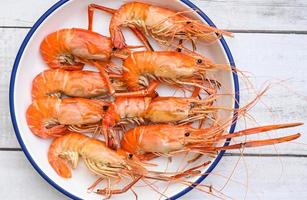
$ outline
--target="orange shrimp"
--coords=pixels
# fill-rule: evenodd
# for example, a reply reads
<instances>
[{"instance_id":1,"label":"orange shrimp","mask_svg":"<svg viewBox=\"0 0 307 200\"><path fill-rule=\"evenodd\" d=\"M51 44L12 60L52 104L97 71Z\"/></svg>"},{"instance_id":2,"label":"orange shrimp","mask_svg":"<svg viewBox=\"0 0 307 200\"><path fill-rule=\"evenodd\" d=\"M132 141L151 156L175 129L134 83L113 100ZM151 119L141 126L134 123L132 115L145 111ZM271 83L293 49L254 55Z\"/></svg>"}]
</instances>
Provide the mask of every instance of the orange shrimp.
<instances>
[{"instance_id":1,"label":"orange shrimp","mask_svg":"<svg viewBox=\"0 0 307 200\"><path fill-rule=\"evenodd\" d=\"M42 97L55 95L56 96L60 96L63 94L72 97L78 97L89 98L108 95L108 89L100 74L96 72L88 71L68 71L61 69L49 69L51 70L46 70L35 77L35 78L32 82L32 100L37 99ZM122 82L116 79L111 79L112 85L117 91L121 91L126 90Z\"/></svg>"},{"instance_id":2,"label":"orange shrimp","mask_svg":"<svg viewBox=\"0 0 307 200\"><path fill-rule=\"evenodd\" d=\"M132 182L122 189L111 189L109 185L106 189L98 189L96 193L110 196L113 194L119 194L127 191L138 181L145 178L163 181L172 181L191 174L200 174L195 169L199 168L205 165L206 163L182 172L168 174L161 172L150 171L145 168L143 163L131 154L122 150L114 151L105 146L104 142L78 133L70 132L63 136L55 139L50 146L48 153L48 160L50 164L56 172L59 175L64 178L72 178L71 167L75 169L78 163L79 157L81 157L90 171L99 176L99 179L89 188L93 188L104 179L107 179L109 183L111 179L118 181L128 178L132 179Z\"/></svg>"},{"instance_id":3,"label":"orange shrimp","mask_svg":"<svg viewBox=\"0 0 307 200\"><path fill-rule=\"evenodd\" d=\"M158 123L171 123L182 124L189 123L206 118L209 113L212 113L217 110L212 106L210 106L215 99L211 99L199 100L194 98L172 97L158 97L154 98L148 97L118 97L113 104L111 103L103 118L102 123L102 129L109 147L115 149L120 145L115 143L113 147L108 141L114 142L114 138L112 128L117 125L119 126L131 124L135 124L139 125L149 123L147 122Z\"/></svg>"},{"instance_id":4,"label":"orange shrimp","mask_svg":"<svg viewBox=\"0 0 307 200\"><path fill-rule=\"evenodd\" d=\"M150 36L160 43L169 45L173 39L186 40L191 40L194 47L196 39L209 43L217 40L223 35L232 36L232 33L215 28L204 23L199 20L193 19L184 15L185 12L180 12L161 7L139 2L130 2L123 5L117 10L94 4L89 5L88 12L89 10L89 29L92 30L93 15L94 9L105 11L112 14L109 30L114 46L118 48L122 48L126 46L124 37L121 31L121 27L129 27L140 39L149 50L151 47L144 35Z\"/></svg>"},{"instance_id":5,"label":"orange shrimp","mask_svg":"<svg viewBox=\"0 0 307 200\"><path fill-rule=\"evenodd\" d=\"M35 99L32 103L28 108L26 112L26 119L29 127L34 134L42 138L58 137L64 134L68 128L67 124L68 125L82 125L99 123L103 116L103 105L99 101L95 100L79 98L73 98L59 99L55 97L44 97L46 98Z\"/></svg>"},{"instance_id":6,"label":"orange shrimp","mask_svg":"<svg viewBox=\"0 0 307 200\"><path fill-rule=\"evenodd\" d=\"M79 155L83 158L88 168L93 172L99 175L113 176L117 176L120 171L128 170L128 164L123 157L123 152L121 149L122 155L107 148L103 142L97 139L91 138L82 134L73 132L67 132L66 135L58 138L53 141L49 149L48 156L48 160L51 165L59 175L65 178L69 178L72 176L68 164L65 160L69 161L72 165L73 169L77 167ZM95 167L94 162L98 163L102 165L109 163L110 169L103 172L103 168L99 169ZM142 174L146 170L140 166L138 169L134 168L135 172ZM111 164L115 168L111 171Z\"/></svg>"},{"instance_id":7,"label":"orange shrimp","mask_svg":"<svg viewBox=\"0 0 307 200\"><path fill-rule=\"evenodd\" d=\"M176 97L168 97L159 97L153 98L147 97L125 98L119 98L114 102L117 108L112 111L110 108L106 114L106 117L115 110L117 111L123 121L121 123L126 121L133 120L137 123L141 121L147 120L154 123L179 123L179 124L188 122L189 123L204 118L204 114L210 113L210 110L214 110L214 107L206 106L216 99L211 99L199 100L194 98Z\"/></svg>"},{"instance_id":8,"label":"orange shrimp","mask_svg":"<svg viewBox=\"0 0 307 200\"><path fill-rule=\"evenodd\" d=\"M155 123L188 123L204 118L204 114L210 113L211 110L215 110L214 107L206 106L211 103L216 99L211 99L199 100L194 98L176 97L164 97L158 97L154 98L148 97L120 97L116 99L114 103L111 104L106 113L104 119L108 119L108 117L110 121L118 120L117 123L122 124L131 123L135 123L140 124L146 120Z\"/></svg>"},{"instance_id":9,"label":"orange shrimp","mask_svg":"<svg viewBox=\"0 0 307 200\"><path fill-rule=\"evenodd\" d=\"M137 156L141 159L148 159L152 158L152 154L156 155L171 156L178 153L185 152L194 152L203 154L206 153L215 152L220 150L244 148L270 145L290 141L300 137L300 133L278 138L264 140L252 141L226 146L215 146L220 140L231 138L279 129L292 127L302 125L302 123L291 123L287 124L283 124L263 126L239 131L232 134L225 134L223 129L217 125L209 128L199 129L193 128L189 126L185 126L163 125L159 124L146 126L140 126L130 130L124 134L124 136L121 142L121 148L126 151L131 153Z\"/></svg>"},{"instance_id":10,"label":"orange shrimp","mask_svg":"<svg viewBox=\"0 0 307 200\"><path fill-rule=\"evenodd\" d=\"M221 69L226 70L232 70L229 66L217 64L213 64L210 60L200 56L191 55L184 53L173 51L158 51L154 52L150 51L140 51L131 53L129 57L123 61L123 69L122 80L126 83L129 90L136 91L134 92L130 92L130 95L134 94L136 96L145 96L152 93L158 85L161 82L179 87L186 86L193 86L205 90L207 93L212 94L216 93L216 86L220 84L216 81L207 79L206 75L208 71ZM116 93L115 96L127 96L127 93Z\"/></svg>"},{"instance_id":11,"label":"orange shrimp","mask_svg":"<svg viewBox=\"0 0 307 200\"><path fill-rule=\"evenodd\" d=\"M124 58L128 56L130 52L128 49L118 50L112 45L110 38L106 37L94 32L85 29L75 28L70 29L62 29L52 33L46 36L42 42L40 46L40 52L45 63L51 68L60 68L70 70L82 69L85 64L88 64L96 66L98 62L104 64L110 61L111 56L116 56L122 58Z\"/></svg>"},{"instance_id":12,"label":"orange shrimp","mask_svg":"<svg viewBox=\"0 0 307 200\"><path fill-rule=\"evenodd\" d=\"M107 74L106 70L110 63L111 56L116 56L121 58L125 58L131 51L127 48L119 50L112 45L110 38L106 37L94 32L88 30L77 28L73 28L71 29L62 29L52 33L45 37L40 46L40 52L45 63L51 68L57 69L58 68L69 70L78 70L82 69L85 64L89 64L98 68L111 94L116 93L109 79L109 75Z\"/></svg>"}]
</instances>

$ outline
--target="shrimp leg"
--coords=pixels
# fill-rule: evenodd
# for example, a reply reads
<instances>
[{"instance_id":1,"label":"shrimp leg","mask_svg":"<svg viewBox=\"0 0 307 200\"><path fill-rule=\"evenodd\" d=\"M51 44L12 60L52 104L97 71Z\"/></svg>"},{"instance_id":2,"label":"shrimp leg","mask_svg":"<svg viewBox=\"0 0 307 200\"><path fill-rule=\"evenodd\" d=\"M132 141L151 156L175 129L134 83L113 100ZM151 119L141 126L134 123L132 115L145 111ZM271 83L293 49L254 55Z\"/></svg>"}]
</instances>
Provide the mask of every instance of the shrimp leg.
<instances>
[{"instance_id":1,"label":"shrimp leg","mask_svg":"<svg viewBox=\"0 0 307 200\"><path fill-rule=\"evenodd\" d=\"M103 78L111 95L113 95L115 93L115 89L113 87L111 83L110 78L108 74L105 70L108 65L108 63L104 63L100 64L101 63L94 62L94 65L98 68L102 78Z\"/></svg>"},{"instance_id":2,"label":"shrimp leg","mask_svg":"<svg viewBox=\"0 0 307 200\"><path fill-rule=\"evenodd\" d=\"M96 193L99 194L105 195L105 194L109 193L110 195L115 194L121 194L126 192L134 185L143 177L141 176L140 176L136 178L130 183L121 189L109 190L107 188L103 189L98 189Z\"/></svg>"},{"instance_id":3,"label":"shrimp leg","mask_svg":"<svg viewBox=\"0 0 307 200\"><path fill-rule=\"evenodd\" d=\"M88 30L91 30L92 32L93 26L93 17L94 11L95 9L107 12L111 14L113 14L117 11L114 9L103 6L95 4L90 4L88 7ZM141 31L137 29L137 28L133 26L129 26L129 27L140 41L144 44L147 49L151 51L154 51L153 47L151 45L148 40Z\"/></svg>"},{"instance_id":4,"label":"shrimp leg","mask_svg":"<svg viewBox=\"0 0 307 200\"><path fill-rule=\"evenodd\" d=\"M96 9L105 11L111 14L113 14L117 11L114 9L102 6L95 4L90 4L88 7L88 30L92 31L93 27L93 18L94 10Z\"/></svg>"},{"instance_id":5,"label":"shrimp leg","mask_svg":"<svg viewBox=\"0 0 307 200\"><path fill-rule=\"evenodd\" d=\"M151 45L148 40L140 30L133 26L129 26L129 27L138 38L145 46L148 50L153 51L154 51L153 47Z\"/></svg>"},{"instance_id":6,"label":"shrimp leg","mask_svg":"<svg viewBox=\"0 0 307 200\"><path fill-rule=\"evenodd\" d=\"M163 176L155 178L153 177L145 177L147 178L151 178L157 180L169 180L176 179L187 176L192 175L197 175L201 172L195 169L197 169L207 165L210 164L211 160L207 162L203 163L192 168L188 169L173 176L169 177L163 177ZM143 178L143 176L139 176L136 178L130 183L121 189L109 190L107 188L103 189L98 189L96 193L104 195L108 193L111 195L114 194L120 194L126 192L142 178Z\"/></svg>"},{"instance_id":7,"label":"shrimp leg","mask_svg":"<svg viewBox=\"0 0 307 200\"><path fill-rule=\"evenodd\" d=\"M154 80L154 81L151 82L147 88L142 90L131 92L115 93L114 96L117 97L140 97L156 95L155 90L158 87L159 83L159 82Z\"/></svg>"}]
</instances>

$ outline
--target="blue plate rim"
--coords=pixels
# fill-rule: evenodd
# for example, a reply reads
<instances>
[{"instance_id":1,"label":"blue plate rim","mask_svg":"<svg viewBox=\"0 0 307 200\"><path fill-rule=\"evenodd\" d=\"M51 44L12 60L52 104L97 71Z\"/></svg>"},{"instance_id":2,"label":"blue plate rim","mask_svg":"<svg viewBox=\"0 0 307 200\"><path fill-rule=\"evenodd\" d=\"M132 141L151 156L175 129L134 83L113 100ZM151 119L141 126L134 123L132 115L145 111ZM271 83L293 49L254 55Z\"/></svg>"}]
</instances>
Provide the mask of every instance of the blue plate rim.
<instances>
[{"instance_id":1,"label":"blue plate rim","mask_svg":"<svg viewBox=\"0 0 307 200\"><path fill-rule=\"evenodd\" d=\"M20 60L25 49L28 43L32 36L43 21L51 14L60 7L70 0L61 0L56 3L43 14L36 22L30 30L23 41L15 59L11 75L9 89L9 102L11 119L16 136L19 143L24 153L31 164L40 175L43 178L56 189L70 198L79 200L82 199L72 194L61 187L45 174L36 163L30 154L22 139L17 123L15 114L14 99L14 90L16 74L19 64ZM184 195L193 189L197 185L203 181L217 165L223 156L226 151L221 151L213 161L210 166L204 174L194 182L194 187L188 187L168 199L174 200ZM194 10L210 25L215 27L215 25L207 15L202 11L198 7L188 0L180 0L180 1ZM238 76L233 69L233 78L235 90L235 97L234 108L237 109L239 108L239 85ZM235 63L233 57L229 48L223 36L220 41L224 49L230 64L235 70ZM236 123L236 113L234 113L232 126L230 128L229 133L233 133L235 129ZM230 140L226 140L224 146L228 146Z\"/></svg>"}]
</instances>

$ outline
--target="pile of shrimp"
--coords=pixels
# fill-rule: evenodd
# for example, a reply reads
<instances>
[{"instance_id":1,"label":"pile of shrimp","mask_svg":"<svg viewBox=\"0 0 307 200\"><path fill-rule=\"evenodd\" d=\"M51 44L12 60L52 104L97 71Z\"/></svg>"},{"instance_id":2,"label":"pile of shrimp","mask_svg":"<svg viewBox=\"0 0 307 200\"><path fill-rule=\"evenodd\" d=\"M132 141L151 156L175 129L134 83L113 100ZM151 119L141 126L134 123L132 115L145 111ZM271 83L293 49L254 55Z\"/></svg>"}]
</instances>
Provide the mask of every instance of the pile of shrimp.
<instances>
[{"instance_id":1,"label":"pile of shrimp","mask_svg":"<svg viewBox=\"0 0 307 200\"><path fill-rule=\"evenodd\" d=\"M260 95L244 107L238 109L226 108L215 104L222 95L217 95L223 85L208 75L212 72L227 70L235 74L234 67L227 64L218 64L195 51L197 43L213 43L223 36L231 36L232 34L187 16L185 11L178 11L139 2L128 2L116 10L95 4L88 5L89 29L75 28L61 29L47 35L41 43L39 51L47 69L36 76L32 83L32 101L26 112L26 119L29 128L34 135L46 140L53 140L47 154L49 163L58 175L64 178L72 178L72 169L77 168L79 157L83 160L90 173L97 175L99 179L88 188L107 198L130 190L135 194L133 186L141 180L150 180L179 183L203 190L204 185L196 185L185 178L192 176L199 176L209 162L205 162L191 168L175 172L155 171L147 168L155 165L150 161L158 157L169 159L179 154L194 153L194 158L186 162L193 163L202 156L212 157L220 151L268 145L291 141L300 137L300 133L282 137L264 140L247 141L243 143L220 145L223 141L236 137L302 125L302 123L274 124L242 130L231 134L227 132L229 126L248 112L259 99ZM93 14L95 10L105 11L113 15L109 25L110 37L104 36L92 30ZM127 45L121 30L122 27L129 27L145 46ZM160 96L156 89L161 85L182 91L189 96ZM168 50L154 51L147 37L151 37ZM234 113L234 117L221 121L219 114L221 110ZM122 182L123 178L131 182L122 188L113 188L112 183ZM111 61L114 57L122 60L121 66L116 65ZM183 46L185 40L192 42L192 49ZM108 184L103 188L96 189L104 179ZM83 69L85 65L93 67L88 70ZM209 193L215 193L211 187ZM147 50L139 50L141 46ZM176 47L173 51L168 47Z\"/></svg>"}]
</instances>

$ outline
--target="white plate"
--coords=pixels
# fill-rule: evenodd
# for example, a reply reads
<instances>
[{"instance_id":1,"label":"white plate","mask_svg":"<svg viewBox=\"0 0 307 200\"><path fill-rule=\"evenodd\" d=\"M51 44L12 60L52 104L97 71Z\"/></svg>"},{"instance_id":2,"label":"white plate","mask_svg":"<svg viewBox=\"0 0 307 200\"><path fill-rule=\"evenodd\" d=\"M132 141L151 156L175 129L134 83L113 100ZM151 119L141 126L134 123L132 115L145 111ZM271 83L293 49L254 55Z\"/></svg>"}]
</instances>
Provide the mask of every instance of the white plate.
<instances>
[{"instance_id":1,"label":"white plate","mask_svg":"<svg viewBox=\"0 0 307 200\"><path fill-rule=\"evenodd\" d=\"M48 34L62 28L76 27L87 28L87 4L94 3L100 4L114 8L118 8L122 4L128 1L116 0L111 1L103 0L76 0L72 1L62 0L49 9L35 24L26 37L17 55L11 77L10 90L10 108L12 120L16 135L21 146L25 154L33 166L42 177L58 190L70 197L74 199L101 199L101 197L93 193L87 193L86 188L97 178L91 174L81 162L76 170L73 171L73 178L67 180L58 176L48 163L47 156L47 151L51 140L43 140L33 135L26 124L25 112L31 101L31 82L36 75L46 69L46 67L39 53L39 45L43 38ZM214 75L222 85L220 92L230 94L237 94L225 96L218 100L217 104L231 108L238 107L233 98L238 102L239 92L238 80L236 75L225 71ZM217 63L229 63L234 66L234 62L229 49L223 37L220 41L212 45L198 48L198 51L210 58ZM193 15L207 23L213 25L210 19L194 5L190 2L186 0L178 1L172 1L171 6L168 1L149 0L144 2L149 2L153 4L167 7L173 9L180 10L197 9L198 13ZM110 15L102 12L95 13L94 30L104 35L109 35L108 30L108 24L110 19ZM165 193L170 198L175 199L183 195L192 189L182 185L176 184L172 184ZM135 189L141 199L156 199L161 196L155 192L149 187L136 187ZM210 173L220 160L224 152L221 152L203 172ZM126 38L129 44L135 44L139 41L129 32L125 32ZM131 192L124 193L126 194L113 196L114 199L130 199L135 198ZM172 161L168 170L176 169L181 163L178 157ZM190 178L191 181L201 182L206 176ZM157 159L156 162L163 166L161 169L165 169L165 159ZM232 113L220 113L225 118L232 117ZM165 187L165 182L157 185L162 192ZM231 128L230 132L234 132L235 124ZM168 92L159 89L164 95ZM203 157L198 163L205 160Z\"/></svg>"}]
</instances>

